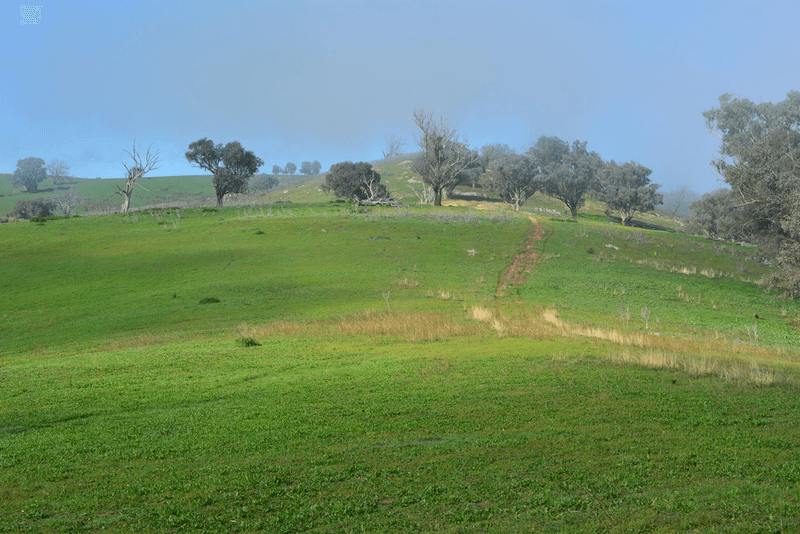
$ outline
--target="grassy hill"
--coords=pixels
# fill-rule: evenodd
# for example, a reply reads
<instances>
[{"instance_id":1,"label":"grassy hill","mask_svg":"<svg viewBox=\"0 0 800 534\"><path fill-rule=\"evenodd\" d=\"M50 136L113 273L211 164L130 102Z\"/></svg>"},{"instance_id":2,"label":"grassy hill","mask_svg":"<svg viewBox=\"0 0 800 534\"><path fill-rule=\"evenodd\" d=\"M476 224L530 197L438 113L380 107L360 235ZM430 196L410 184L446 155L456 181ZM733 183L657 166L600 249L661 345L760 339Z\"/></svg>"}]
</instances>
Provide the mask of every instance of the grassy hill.
<instances>
[{"instance_id":1,"label":"grassy hill","mask_svg":"<svg viewBox=\"0 0 800 534\"><path fill-rule=\"evenodd\" d=\"M753 249L666 231L676 224L650 215L644 222L666 230L623 228L610 222L591 201L576 222L556 215L557 203L537 196L517 215L473 189L461 191L447 207L354 208L329 201L308 181L303 192L278 190L271 197L295 202L212 209L153 209L136 213L0 224L0 459L0 532L31 531L423 531L665 531L728 532L797 531L800 527L800 478L798 305L766 294L753 283L767 271L752 260ZM393 192L414 179L401 160L381 170Z\"/></svg>"}]
</instances>

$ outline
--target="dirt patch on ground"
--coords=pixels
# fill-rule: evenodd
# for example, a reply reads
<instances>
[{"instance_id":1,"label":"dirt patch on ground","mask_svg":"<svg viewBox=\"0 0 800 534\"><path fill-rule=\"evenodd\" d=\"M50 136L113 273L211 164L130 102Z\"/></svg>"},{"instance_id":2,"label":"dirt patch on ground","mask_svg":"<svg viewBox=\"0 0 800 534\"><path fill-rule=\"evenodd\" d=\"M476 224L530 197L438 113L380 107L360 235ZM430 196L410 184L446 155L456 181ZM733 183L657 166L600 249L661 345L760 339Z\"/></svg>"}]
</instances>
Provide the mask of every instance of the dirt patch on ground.
<instances>
[{"instance_id":1,"label":"dirt patch on ground","mask_svg":"<svg viewBox=\"0 0 800 534\"><path fill-rule=\"evenodd\" d=\"M505 289L509 287L523 284L526 281L534 266L538 262L539 256L535 249L544 236L544 229L533 217L529 217L534 226L527 238L526 250L515 257L497 291L497 296L502 296Z\"/></svg>"}]
</instances>

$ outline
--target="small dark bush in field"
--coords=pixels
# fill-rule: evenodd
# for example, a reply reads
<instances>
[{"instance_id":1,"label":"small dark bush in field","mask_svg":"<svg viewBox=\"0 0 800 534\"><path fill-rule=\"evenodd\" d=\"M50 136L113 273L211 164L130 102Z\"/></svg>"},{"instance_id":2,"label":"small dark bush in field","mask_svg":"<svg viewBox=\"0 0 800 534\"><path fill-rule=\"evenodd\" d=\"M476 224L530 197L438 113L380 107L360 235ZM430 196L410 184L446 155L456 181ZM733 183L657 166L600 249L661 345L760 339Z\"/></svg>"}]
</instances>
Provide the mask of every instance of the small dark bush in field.
<instances>
[{"instance_id":1,"label":"small dark bush in field","mask_svg":"<svg viewBox=\"0 0 800 534\"><path fill-rule=\"evenodd\" d=\"M255 235L263 235L266 233L262 230L259 230L255 232Z\"/></svg>"},{"instance_id":2,"label":"small dark bush in field","mask_svg":"<svg viewBox=\"0 0 800 534\"><path fill-rule=\"evenodd\" d=\"M593 254L594 252L593 248L591 247L587 250L588 254Z\"/></svg>"},{"instance_id":3,"label":"small dark bush in field","mask_svg":"<svg viewBox=\"0 0 800 534\"><path fill-rule=\"evenodd\" d=\"M30 219L36 217L47 217L51 216L54 205L49 199L39 198L33 199L19 200L12 211L8 216L23 219Z\"/></svg>"},{"instance_id":4,"label":"small dark bush in field","mask_svg":"<svg viewBox=\"0 0 800 534\"><path fill-rule=\"evenodd\" d=\"M218 210L217 208L207 207L203 207L201 211L205 213L206 212L217 212Z\"/></svg>"},{"instance_id":5,"label":"small dark bush in field","mask_svg":"<svg viewBox=\"0 0 800 534\"><path fill-rule=\"evenodd\" d=\"M237 344L242 347L246 347L261 346L261 344L251 337L242 337L237 339Z\"/></svg>"},{"instance_id":6,"label":"small dark bush in field","mask_svg":"<svg viewBox=\"0 0 800 534\"><path fill-rule=\"evenodd\" d=\"M214 297L207 297L200 300L199 303L202 304L219 303L220 301L218 298Z\"/></svg>"}]
</instances>

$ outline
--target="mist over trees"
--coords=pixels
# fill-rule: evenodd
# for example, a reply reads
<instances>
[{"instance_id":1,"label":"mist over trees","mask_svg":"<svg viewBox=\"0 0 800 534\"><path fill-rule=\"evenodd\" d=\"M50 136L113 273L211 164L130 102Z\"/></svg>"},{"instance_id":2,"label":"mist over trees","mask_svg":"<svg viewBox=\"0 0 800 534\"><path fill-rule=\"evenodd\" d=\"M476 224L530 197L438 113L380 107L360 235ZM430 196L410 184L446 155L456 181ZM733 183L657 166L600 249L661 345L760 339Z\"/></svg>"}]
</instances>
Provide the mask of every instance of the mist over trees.
<instances>
[{"instance_id":1,"label":"mist over trees","mask_svg":"<svg viewBox=\"0 0 800 534\"><path fill-rule=\"evenodd\" d=\"M676 189L669 191L663 192L663 205L658 210L676 217L689 218L691 214L689 206L700 199L701 195L690 189L688 185L682 184Z\"/></svg>"},{"instance_id":2,"label":"mist over trees","mask_svg":"<svg viewBox=\"0 0 800 534\"><path fill-rule=\"evenodd\" d=\"M248 189L253 192L265 192L275 188L280 184L278 179L271 175L262 173L254 176L250 179Z\"/></svg>"},{"instance_id":3,"label":"mist over trees","mask_svg":"<svg viewBox=\"0 0 800 534\"><path fill-rule=\"evenodd\" d=\"M709 193L705 193L700 199L690 204L689 209L691 213L688 224L688 230L693 233L716 239L742 239L746 236L737 230L738 224L736 214L737 201L731 190L727 188L721 188Z\"/></svg>"},{"instance_id":4,"label":"mist over trees","mask_svg":"<svg viewBox=\"0 0 800 534\"><path fill-rule=\"evenodd\" d=\"M13 187L24 187L27 193L34 193L38 192L38 184L45 180L47 177L44 160L36 157L29 157L17 161L17 167L14 172L12 178L12 183Z\"/></svg>"},{"instance_id":5,"label":"mist over trees","mask_svg":"<svg viewBox=\"0 0 800 534\"><path fill-rule=\"evenodd\" d=\"M70 166L63 161L59 160L53 160L46 166L47 175L52 181L55 186L65 183L69 175Z\"/></svg>"},{"instance_id":6,"label":"mist over trees","mask_svg":"<svg viewBox=\"0 0 800 534\"><path fill-rule=\"evenodd\" d=\"M301 164L300 169L300 173L306 175L314 175L319 174L321 170L321 166L320 162L315 160L314 162L304 161Z\"/></svg>"},{"instance_id":7,"label":"mist over trees","mask_svg":"<svg viewBox=\"0 0 800 534\"><path fill-rule=\"evenodd\" d=\"M382 152L384 160L388 160L399 155L405 143L401 138L394 134L385 137L385 147Z\"/></svg>"},{"instance_id":8,"label":"mist over trees","mask_svg":"<svg viewBox=\"0 0 800 534\"><path fill-rule=\"evenodd\" d=\"M263 161L252 152L245 150L238 141L231 142L224 146L220 143L215 145L211 140L204 138L190 144L185 156L189 162L213 174L212 183L214 187L218 206L222 207L224 195L231 193L246 193L248 185L248 181L257 171L259 167L263 165Z\"/></svg>"}]
</instances>

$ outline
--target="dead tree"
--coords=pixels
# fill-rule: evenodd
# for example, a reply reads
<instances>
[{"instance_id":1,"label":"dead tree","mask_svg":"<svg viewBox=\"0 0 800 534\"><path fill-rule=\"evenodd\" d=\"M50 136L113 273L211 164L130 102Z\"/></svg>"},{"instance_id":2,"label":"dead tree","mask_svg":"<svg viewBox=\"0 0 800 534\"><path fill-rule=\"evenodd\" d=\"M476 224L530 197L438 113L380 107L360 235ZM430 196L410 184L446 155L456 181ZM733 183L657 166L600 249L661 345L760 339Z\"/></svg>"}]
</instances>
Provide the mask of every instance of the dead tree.
<instances>
[{"instance_id":1,"label":"dead tree","mask_svg":"<svg viewBox=\"0 0 800 534\"><path fill-rule=\"evenodd\" d=\"M136 146L136 140L134 139L132 152L125 151L133 159L134 165L130 167L123 162L123 165L127 170L125 188L117 187L118 191L116 193L122 195L124 199L121 209L121 213L127 213L129 209L132 195L138 179L150 171L159 168L155 166L159 163L159 152L151 153L152 144L147 150L143 161ZM149 191L140 184L137 184L146 191Z\"/></svg>"},{"instance_id":2,"label":"dead tree","mask_svg":"<svg viewBox=\"0 0 800 534\"><path fill-rule=\"evenodd\" d=\"M401 150L405 144L403 140L396 135L385 136L385 143L386 148L382 152L384 160L388 160L394 157L399 155Z\"/></svg>"},{"instance_id":3,"label":"dead tree","mask_svg":"<svg viewBox=\"0 0 800 534\"><path fill-rule=\"evenodd\" d=\"M449 187L455 186L461 178L464 171L478 159L478 153L470 150L465 143L460 143L456 125L451 127L444 118L434 121L433 114L426 115L423 110L417 108L414 112L414 121L421 131L417 141L422 153L413 163L413 168L421 177L424 183L433 189L435 206L441 206L443 192Z\"/></svg>"},{"instance_id":4,"label":"dead tree","mask_svg":"<svg viewBox=\"0 0 800 534\"><path fill-rule=\"evenodd\" d=\"M85 195L79 195L75 192L74 187L70 187L68 190L60 194L56 194L54 197L63 216L70 216L73 209L86 201Z\"/></svg>"}]
</instances>

